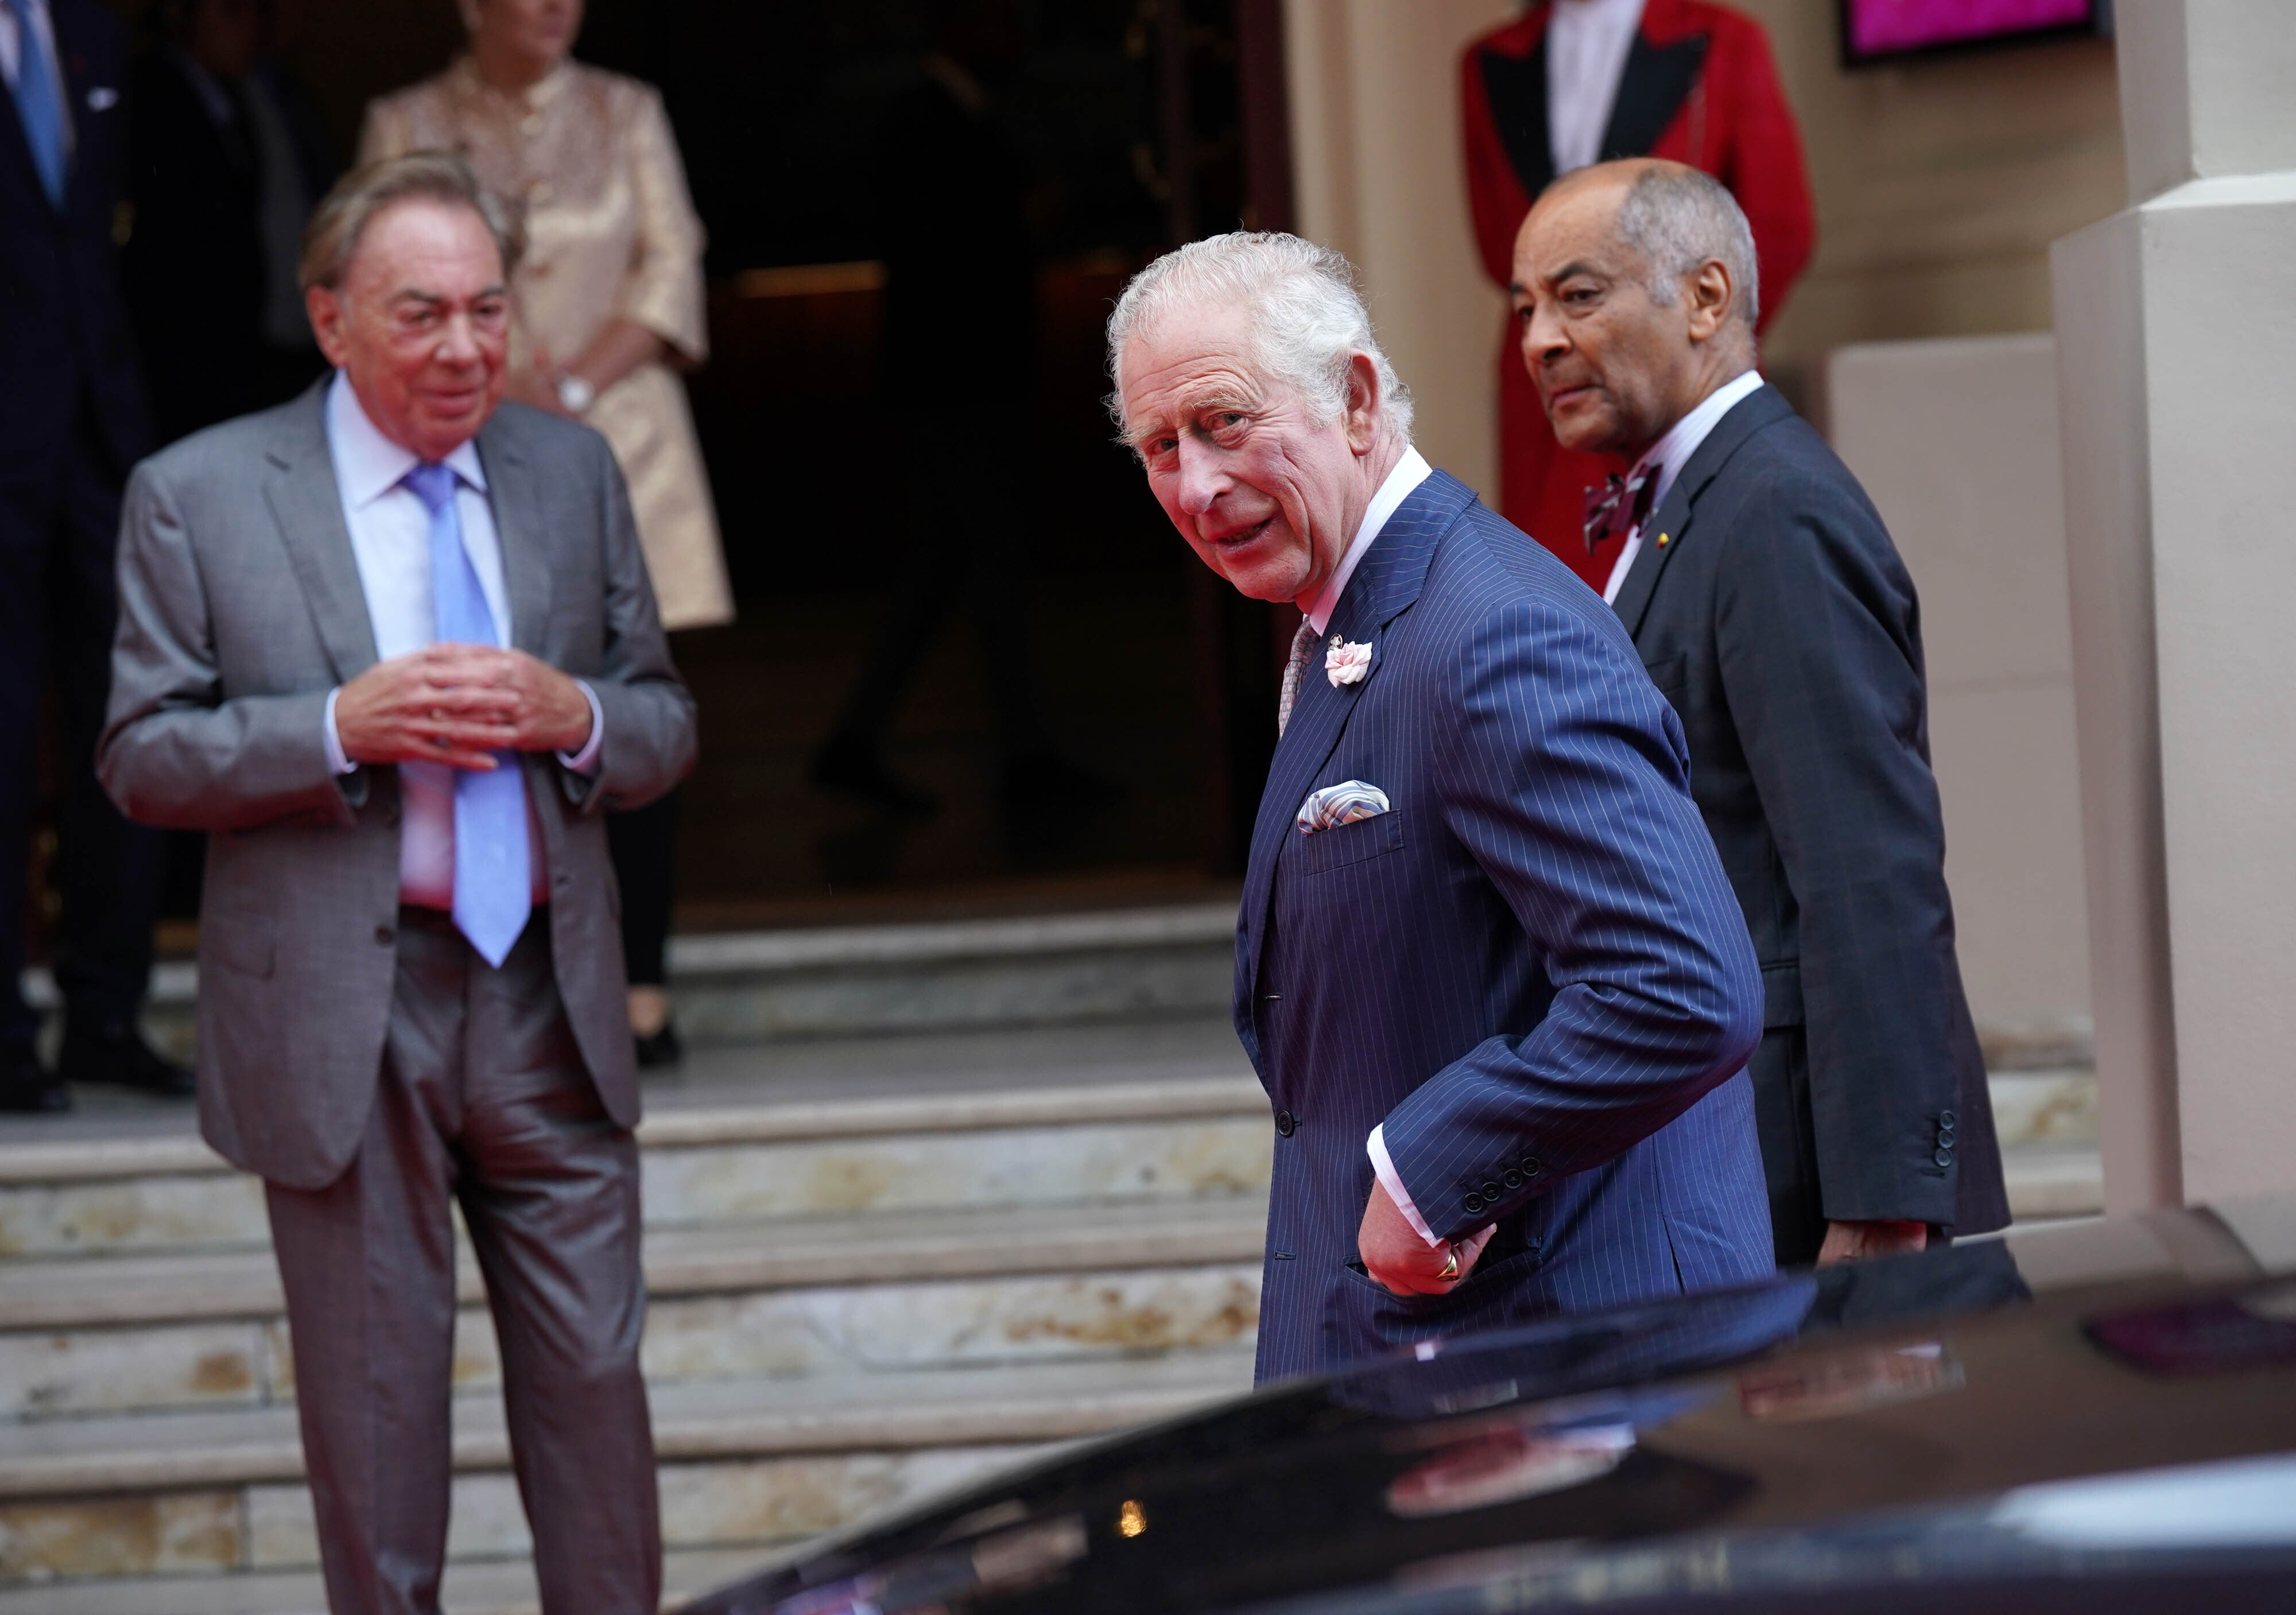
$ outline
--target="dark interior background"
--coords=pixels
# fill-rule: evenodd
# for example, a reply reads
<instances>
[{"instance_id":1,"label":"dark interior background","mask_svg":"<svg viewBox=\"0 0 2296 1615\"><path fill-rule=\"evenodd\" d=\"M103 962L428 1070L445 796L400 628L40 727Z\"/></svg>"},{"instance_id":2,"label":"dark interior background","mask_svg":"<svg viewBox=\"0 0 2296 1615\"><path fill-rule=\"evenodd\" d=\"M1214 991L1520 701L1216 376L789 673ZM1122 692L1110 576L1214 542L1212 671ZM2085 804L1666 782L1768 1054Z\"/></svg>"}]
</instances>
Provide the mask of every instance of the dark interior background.
<instances>
[{"instance_id":1,"label":"dark interior background","mask_svg":"<svg viewBox=\"0 0 2296 1615\"><path fill-rule=\"evenodd\" d=\"M713 927L854 914L1129 900L1203 888L1234 874L1273 737L1273 659L1290 629L1205 575L1159 512L1105 414L1102 324L1128 275L1168 244L1199 233L1290 222L1277 0L1019 0L1004 9L1016 46L995 111L1027 174L1025 248L1034 273L1035 354L995 373L951 373L914 353L899 371L914 408L896 409L885 320L881 164L889 109L921 83L944 7L918 0L592 0L576 55L661 89L709 236L710 362L688 379L741 612L734 626L678 634L674 650L701 704L702 760L688 788L678 873L681 927ZM961 443L964 471L932 499L988 511L1019 532L1040 701L1058 749L1107 783L1079 812L1017 826L999 815L996 737L972 622L954 602L887 748L893 768L943 799L937 816L908 822L816 791L807 769L874 635L912 545L935 541L933 510L913 513L900 492L920 414ZM299 0L290 64L319 101L348 160L367 99L439 70L463 38L451 0Z\"/></svg>"}]
</instances>

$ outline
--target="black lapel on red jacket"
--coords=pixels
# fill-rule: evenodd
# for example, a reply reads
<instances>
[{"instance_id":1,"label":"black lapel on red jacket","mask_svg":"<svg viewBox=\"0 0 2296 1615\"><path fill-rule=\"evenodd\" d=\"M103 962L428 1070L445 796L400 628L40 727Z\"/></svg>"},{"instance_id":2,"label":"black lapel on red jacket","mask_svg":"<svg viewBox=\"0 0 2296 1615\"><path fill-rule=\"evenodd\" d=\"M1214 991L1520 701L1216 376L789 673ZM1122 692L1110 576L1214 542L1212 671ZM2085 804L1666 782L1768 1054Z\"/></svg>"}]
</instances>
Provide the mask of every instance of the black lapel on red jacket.
<instances>
[{"instance_id":1,"label":"black lapel on red jacket","mask_svg":"<svg viewBox=\"0 0 2296 1615\"><path fill-rule=\"evenodd\" d=\"M1524 56L1519 58L1487 49L1479 53L1480 64L1493 122L1511 165L1526 194L1535 200L1555 176L1548 125L1546 61L1546 43L1543 36Z\"/></svg>"},{"instance_id":2,"label":"black lapel on red jacket","mask_svg":"<svg viewBox=\"0 0 2296 1615\"><path fill-rule=\"evenodd\" d=\"M1700 33L1664 45L1655 45L1639 29L1633 40L1599 154L1603 160L1648 155L1695 86L1710 45L1710 37Z\"/></svg>"}]
</instances>

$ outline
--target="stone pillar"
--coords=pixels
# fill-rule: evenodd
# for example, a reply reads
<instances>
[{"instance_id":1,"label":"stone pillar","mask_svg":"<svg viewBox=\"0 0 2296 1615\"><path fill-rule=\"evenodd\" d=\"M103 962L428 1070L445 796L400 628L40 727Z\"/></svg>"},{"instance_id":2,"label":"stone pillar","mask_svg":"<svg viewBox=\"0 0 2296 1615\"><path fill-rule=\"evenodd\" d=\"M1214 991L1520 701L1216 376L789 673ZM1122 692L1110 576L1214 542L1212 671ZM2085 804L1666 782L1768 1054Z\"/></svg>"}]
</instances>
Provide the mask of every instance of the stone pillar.
<instances>
[{"instance_id":1,"label":"stone pillar","mask_svg":"<svg viewBox=\"0 0 2296 1615\"><path fill-rule=\"evenodd\" d=\"M2283 0L2146 0L2120 8L2120 77L2130 193L2127 209L2054 245L2053 261L2090 940L2107 1205L2116 1210L2284 1189L2296 1182L2296 7Z\"/></svg>"}]
</instances>

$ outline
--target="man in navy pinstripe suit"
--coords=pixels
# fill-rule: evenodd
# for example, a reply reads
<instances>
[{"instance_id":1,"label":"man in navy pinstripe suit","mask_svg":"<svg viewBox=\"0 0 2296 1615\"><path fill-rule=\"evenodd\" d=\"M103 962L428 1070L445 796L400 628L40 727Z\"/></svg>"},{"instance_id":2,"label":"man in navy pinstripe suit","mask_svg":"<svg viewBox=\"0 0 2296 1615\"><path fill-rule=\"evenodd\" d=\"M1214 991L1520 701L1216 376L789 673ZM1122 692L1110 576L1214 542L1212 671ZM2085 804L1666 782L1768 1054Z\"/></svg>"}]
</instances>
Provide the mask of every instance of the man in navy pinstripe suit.
<instances>
[{"instance_id":1,"label":"man in navy pinstripe suit","mask_svg":"<svg viewBox=\"0 0 2296 1615\"><path fill-rule=\"evenodd\" d=\"M1260 1380L1319 1370L1462 1331L1756 1278L1771 1272L1770 1232L1745 1061L1760 1035L1762 989L1744 922L1689 792L1684 733L1614 617L1557 560L1411 448L1409 397L1376 344L1346 260L1290 235L1235 234L1190 244L1152 265L1126 291L1109 328L1117 415L1168 515L1201 558L1250 597L1297 602L1306 617L1285 675L1281 736L1257 823L1240 922L1234 1022L1275 1107L1275 1152L1259 1353Z\"/></svg>"}]
</instances>

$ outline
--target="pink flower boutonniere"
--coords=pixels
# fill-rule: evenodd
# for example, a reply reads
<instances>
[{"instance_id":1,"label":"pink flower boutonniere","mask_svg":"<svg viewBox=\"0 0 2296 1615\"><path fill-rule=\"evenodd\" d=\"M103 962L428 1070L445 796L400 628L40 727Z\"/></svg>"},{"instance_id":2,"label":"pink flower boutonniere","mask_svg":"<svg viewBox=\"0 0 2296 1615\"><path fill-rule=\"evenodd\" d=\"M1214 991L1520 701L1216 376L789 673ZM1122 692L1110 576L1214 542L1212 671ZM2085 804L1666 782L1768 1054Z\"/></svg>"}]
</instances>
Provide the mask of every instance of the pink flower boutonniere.
<instances>
[{"instance_id":1,"label":"pink flower boutonniere","mask_svg":"<svg viewBox=\"0 0 2296 1615\"><path fill-rule=\"evenodd\" d=\"M1361 683L1367 676L1372 663L1373 645L1367 643L1341 642L1335 639L1327 651L1325 668L1330 683L1335 687Z\"/></svg>"}]
</instances>

